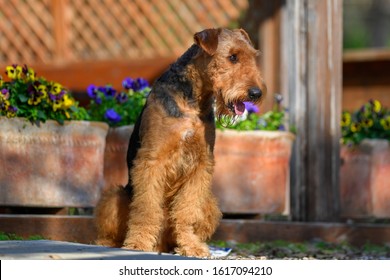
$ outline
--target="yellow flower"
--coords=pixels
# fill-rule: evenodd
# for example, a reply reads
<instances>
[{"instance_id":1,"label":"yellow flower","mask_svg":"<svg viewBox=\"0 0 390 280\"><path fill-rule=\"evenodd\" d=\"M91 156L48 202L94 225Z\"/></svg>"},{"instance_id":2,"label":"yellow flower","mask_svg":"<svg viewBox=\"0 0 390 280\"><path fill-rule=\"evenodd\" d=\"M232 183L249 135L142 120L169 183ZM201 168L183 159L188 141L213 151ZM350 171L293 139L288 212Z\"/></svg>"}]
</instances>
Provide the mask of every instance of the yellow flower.
<instances>
[{"instance_id":1,"label":"yellow flower","mask_svg":"<svg viewBox=\"0 0 390 280\"><path fill-rule=\"evenodd\" d=\"M58 110L59 108L60 110L62 106L62 102L58 101L54 101L52 105L53 110L54 112Z\"/></svg>"},{"instance_id":2,"label":"yellow flower","mask_svg":"<svg viewBox=\"0 0 390 280\"><path fill-rule=\"evenodd\" d=\"M0 77L0 87L2 87L4 83L1 75Z\"/></svg>"},{"instance_id":3,"label":"yellow flower","mask_svg":"<svg viewBox=\"0 0 390 280\"><path fill-rule=\"evenodd\" d=\"M345 127L350 125L351 121L351 117L350 113L346 112L344 112L341 119L341 126Z\"/></svg>"},{"instance_id":4,"label":"yellow flower","mask_svg":"<svg viewBox=\"0 0 390 280\"><path fill-rule=\"evenodd\" d=\"M63 96L62 109L64 109L65 110L69 108L74 105L75 101L66 94Z\"/></svg>"},{"instance_id":5,"label":"yellow flower","mask_svg":"<svg viewBox=\"0 0 390 280\"><path fill-rule=\"evenodd\" d=\"M6 116L8 118L14 118L16 115L16 113L11 111L7 111Z\"/></svg>"},{"instance_id":6,"label":"yellow flower","mask_svg":"<svg viewBox=\"0 0 390 280\"><path fill-rule=\"evenodd\" d=\"M6 73L8 77L8 78L12 79L16 79L16 68L15 70L14 66L7 66L6 69Z\"/></svg>"},{"instance_id":7,"label":"yellow flower","mask_svg":"<svg viewBox=\"0 0 390 280\"><path fill-rule=\"evenodd\" d=\"M21 79L22 77L23 72L23 68L20 66L16 66L16 77L17 79Z\"/></svg>"},{"instance_id":8,"label":"yellow flower","mask_svg":"<svg viewBox=\"0 0 390 280\"><path fill-rule=\"evenodd\" d=\"M6 73L9 78L13 80L17 79L21 79L22 78L23 70L21 66L13 65L11 66L7 66L6 69Z\"/></svg>"},{"instance_id":9,"label":"yellow flower","mask_svg":"<svg viewBox=\"0 0 390 280\"><path fill-rule=\"evenodd\" d=\"M6 102L8 101L6 100L1 96L3 95L0 95L0 96L0 112L7 111L8 107Z\"/></svg>"},{"instance_id":10,"label":"yellow flower","mask_svg":"<svg viewBox=\"0 0 390 280\"><path fill-rule=\"evenodd\" d=\"M373 108L374 112L378 113L379 112L380 112L382 107L380 102L377 100L373 100L372 105L373 103Z\"/></svg>"},{"instance_id":11,"label":"yellow flower","mask_svg":"<svg viewBox=\"0 0 390 280\"><path fill-rule=\"evenodd\" d=\"M61 110L65 110L64 111L65 116L69 119L71 118L70 113L67 111L65 111L75 104L75 100L69 96L70 95L65 94L60 102L59 100L54 101L52 105L53 111Z\"/></svg>"},{"instance_id":12,"label":"yellow flower","mask_svg":"<svg viewBox=\"0 0 390 280\"><path fill-rule=\"evenodd\" d=\"M16 110L10 110L10 109L9 107L6 114L7 118L14 118L16 115Z\"/></svg>"},{"instance_id":13,"label":"yellow flower","mask_svg":"<svg viewBox=\"0 0 390 280\"><path fill-rule=\"evenodd\" d=\"M62 85L58 83L52 83L54 82L50 83L51 88L51 92L55 94L59 94L60 93L62 89Z\"/></svg>"},{"instance_id":14,"label":"yellow flower","mask_svg":"<svg viewBox=\"0 0 390 280\"><path fill-rule=\"evenodd\" d=\"M35 81L35 77L36 78L34 70L32 68L28 68L26 75L28 81L33 81L31 82Z\"/></svg>"},{"instance_id":15,"label":"yellow flower","mask_svg":"<svg viewBox=\"0 0 390 280\"><path fill-rule=\"evenodd\" d=\"M368 128L372 126L373 124L373 120L371 119L367 119L362 121L362 126Z\"/></svg>"},{"instance_id":16,"label":"yellow flower","mask_svg":"<svg viewBox=\"0 0 390 280\"><path fill-rule=\"evenodd\" d=\"M8 99L9 99L10 94L8 89L5 88L1 90L0 93L0 98L5 99L3 100Z\"/></svg>"},{"instance_id":17,"label":"yellow flower","mask_svg":"<svg viewBox=\"0 0 390 280\"><path fill-rule=\"evenodd\" d=\"M41 103L42 99L44 99L47 97L47 93L46 86L44 85L39 85L38 87L34 87L36 91L32 92L32 96L29 98L28 103L30 105L39 105L37 104Z\"/></svg>"},{"instance_id":18,"label":"yellow flower","mask_svg":"<svg viewBox=\"0 0 390 280\"><path fill-rule=\"evenodd\" d=\"M30 105L37 105L41 102L41 98L34 98L37 96L32 96L34 97L29 98L28 103Z\"/></svg>"},{"instance_id":19,"label":"yellow flower","mask_svg":"<svg viewBox=\"0 0 390 280\"><path fill-rule=\"evenodd\" d=\"M355 132L360 131L361 127L360 129L360 124L356 123L353 123L351 126L351 132Z\"/></svg>"},{"instance_id":20,"label":"yellow flower","mask_svg":"<svg viewBox=\"0 0 390 280\"><path fill-rule=\"evenodd\" d=\"M41 95L41 98L46 98L47 96L47 87L44 85L39 85L37 89L39 93L40 91Z\"/></svg>"},{"instance_id":21,"label":"yellow flower","mask_svg":"<svg viewBox=\"0 0 390 280\"><path fill-rule=\"evenodd\" d=\"M9 100L7 100L3 99L2 101L1 99L2 103L0 108L4 110L2 111L7 111L7 113L10 106L11 105Z\"/></svg>"},{"instance_id":22,"label":"yellow flower","mask_svg":"<svg viewBox=\"0 0 390 280\"><path fill-rule=\"evenodd\" d=\"M385 130L390 130L390 116L388 116L385 118L380 120L380 123Z\"/></svg>"}]
</instances>

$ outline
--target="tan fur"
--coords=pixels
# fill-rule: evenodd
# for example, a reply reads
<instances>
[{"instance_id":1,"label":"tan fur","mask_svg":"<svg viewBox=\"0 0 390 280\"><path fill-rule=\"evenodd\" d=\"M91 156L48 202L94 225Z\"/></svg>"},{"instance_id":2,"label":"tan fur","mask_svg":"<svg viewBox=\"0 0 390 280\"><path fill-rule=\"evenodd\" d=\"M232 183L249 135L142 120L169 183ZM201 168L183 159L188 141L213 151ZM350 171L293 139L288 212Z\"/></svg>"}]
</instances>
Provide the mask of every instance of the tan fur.
<instances>
[{"instance_id":1,"label":"tan fur","mask_svg":"<svg viewBox=\"0 0 390 280\"><path fill-rule=\"evenodd\" d=\"M139 129L140 145L133 163L133 167L129 171L133 193L132 199L121 187L112 189L104 193L96 208L96 218L98 233L98 244L145 251L169 252L174 250L181 255L203 257L210 256L206 242L215 231L221 217L215 197L211 194L211 182L214 164L213 149L215 138L215 121L209 117L213 110L212 105L215 99L217 115L235 115L228 103L248 100L248 89L252 87L260 88L264 95L266 90L258 66L258 53L251 44L248 36L244 30L210 29L194 34L194 40L199 50L184 68L184 78L192 82L191 93L195 101L189 99L182 93L182 89L162 80L152 90L143 113ZM181 114L178 118L170 116L166 107L162 105L161 98L155 93L160 89L168 90ZM233 53L238 55L239 63L233 63L228 59ZM262 98L258 98L254 102L259 103Z\"/></svg>"}]
</instances>

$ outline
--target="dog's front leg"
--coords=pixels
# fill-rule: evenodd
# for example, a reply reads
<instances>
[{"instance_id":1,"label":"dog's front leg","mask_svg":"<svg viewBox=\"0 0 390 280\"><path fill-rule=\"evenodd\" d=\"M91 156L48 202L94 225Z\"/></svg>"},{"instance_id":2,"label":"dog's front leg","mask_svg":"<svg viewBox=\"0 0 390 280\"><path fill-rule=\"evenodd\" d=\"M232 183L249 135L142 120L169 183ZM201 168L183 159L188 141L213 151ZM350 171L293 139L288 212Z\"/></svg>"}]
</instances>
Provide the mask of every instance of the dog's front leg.
<instances>
[{"instance_id":1,"label":"dog's front leg","mask_svg":"<svg viewBox=\"0 0 390 280\"><path fill-rule=\"evenodd\" d=\"M218 224L221 214L217 206L216 200L210 190L212 174L212 167L206 168L198 167L196 171L191 175L178 193L173 202L170 218L173 221L177 245L176 252L182 255L200 257L208 257L210 254L207 244L205 242L214 232Z\"/></svg>"},{"instance_id":2,"label":"dog's front leg","mask_svg":"<svg viewBox=\"0 0 390 280\"><path fill-rule=\"evenodd\" d=\"M130 211L127 232L123 247L129 249L145 251L155 251L157 242L161 231L163 220L163 202L164 186L160 184L165 181L159 176L161 167L159 162L145 159L141 156L131 171L132 182L134 194L130 207Z\"/></svg>"}]
</instances>

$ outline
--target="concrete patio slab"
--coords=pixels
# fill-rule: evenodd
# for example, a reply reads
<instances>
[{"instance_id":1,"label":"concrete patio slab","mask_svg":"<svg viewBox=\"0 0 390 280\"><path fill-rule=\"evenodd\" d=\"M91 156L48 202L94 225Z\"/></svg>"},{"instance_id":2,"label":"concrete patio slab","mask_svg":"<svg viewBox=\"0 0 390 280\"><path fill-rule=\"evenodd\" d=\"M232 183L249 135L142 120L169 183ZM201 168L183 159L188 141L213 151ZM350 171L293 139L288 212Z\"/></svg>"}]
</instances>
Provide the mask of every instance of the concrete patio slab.
<instances>
[{"instance_id":1,"label":"concrete patio slab","mask_svg":"<svg viewBox=\"0 0 390 280\"><path fill-rule=\"evenodd\" d=\"M104 260L184 260L195 259L193 258L187 258L176 255L141 252L117 248L110 248L101 246L67 242L46 240L19 240L15 241L0 241L0 260L48 260L52 259L81 260L95 260L99 259Z\"/></svg>"}]
</instances>

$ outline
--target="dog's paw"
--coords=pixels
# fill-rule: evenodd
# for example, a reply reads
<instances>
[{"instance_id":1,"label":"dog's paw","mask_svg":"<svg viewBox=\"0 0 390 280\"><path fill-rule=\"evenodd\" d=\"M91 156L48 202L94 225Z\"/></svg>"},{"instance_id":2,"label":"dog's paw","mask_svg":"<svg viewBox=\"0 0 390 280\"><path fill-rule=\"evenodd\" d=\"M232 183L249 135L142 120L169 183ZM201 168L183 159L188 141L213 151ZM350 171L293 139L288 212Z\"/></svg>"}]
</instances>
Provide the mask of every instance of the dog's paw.
<instances>
[{"instance_id":1,"label":"dog's paw","mask_svg":"<svg viewBox=\"0 0 390 280\"><path fill-rule=\"evenodd\" d=\"M123 249L127 249L131 250L140 251L150 252L154 251L153 248L153 246L149 246L146 244L145 244L138 242L125 242L122 247Z\"/></svg>"},{"instance_id":2,"label":"dog's paw","mask_svg":"<svg viewBox=\"0 0 390 280\"><path fill-rule=\"evenodd\" d=\"M95 242L96 246L97 245L108 247L121 247L121 244L110 239L97 239Z\"/></svg>"},{"instance_id":3,"label":"dog's paw","mask_svg":"<svg viewBox=\"0 0 390 280\"><path fill-rule=\"evenodd\" d=\"M178 247L175 250L175 252L183 256L193 257L204 258L210 257L210 252L208 246L205 244L200 243L200 244L193 245L189 245Z\"/></svg>"}]
</instances>

